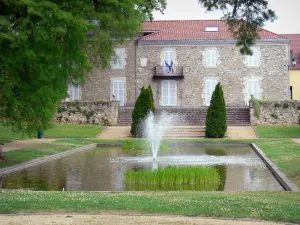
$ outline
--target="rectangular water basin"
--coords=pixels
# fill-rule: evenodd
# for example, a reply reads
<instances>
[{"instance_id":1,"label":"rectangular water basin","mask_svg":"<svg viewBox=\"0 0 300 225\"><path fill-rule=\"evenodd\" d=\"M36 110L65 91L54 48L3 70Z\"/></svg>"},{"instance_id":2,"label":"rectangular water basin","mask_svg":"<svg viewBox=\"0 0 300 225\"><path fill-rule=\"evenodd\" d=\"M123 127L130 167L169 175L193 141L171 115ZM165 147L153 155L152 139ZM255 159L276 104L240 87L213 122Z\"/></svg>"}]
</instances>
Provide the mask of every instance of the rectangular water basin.
<instances>
[{"instance_id":1,"label":"rectangular water basin","mask_svg":"<svg viewBox=\"0 0 300 225\"><path fill-rule=\"evenodd\" d=\"M195 145L171 145L169 152L159 153L157 159L153 160L149 151L125 151L118 147L101 147L78 153L37 166L26 169L0 178L0 188L7 189L24 189L53 191L62 190L111 191L137 191L154 190L177 191L184 190L207 191L284 191L283 187L277 181L269 170L250 146L220 145L207 146ZM173 171L162 178L145 179L150 173L142 178L138 178L134 181L125 176L126 171L151 171L165 168L170 165L181 167L204 167L203 172L209 170L211 174L218 174L218 179L209 180L209 176L201 183L203 177L195 178L193 182L184 180L183 183L172 182Z\"/></svg>"}]
</instances>

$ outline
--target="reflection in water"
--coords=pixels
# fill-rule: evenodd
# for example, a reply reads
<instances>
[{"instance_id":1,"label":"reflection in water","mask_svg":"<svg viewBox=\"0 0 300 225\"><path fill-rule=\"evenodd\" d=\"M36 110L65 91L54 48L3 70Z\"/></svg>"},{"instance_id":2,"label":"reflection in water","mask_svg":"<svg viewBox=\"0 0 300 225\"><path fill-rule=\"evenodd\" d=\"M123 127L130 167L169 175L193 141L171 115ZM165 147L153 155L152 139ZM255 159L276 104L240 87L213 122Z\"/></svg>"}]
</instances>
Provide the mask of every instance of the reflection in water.
<instances>
[{"instance_id":1,"label":"reflection in water","mask_svg":"<svg viewBox=\"0 0 300 225\"><path fill-rule=\"evenodd\" d=\"M10 189L55 190L79 190L102 191L120 191L129 189L124 184L124 172L130 170L134 171L145 170L154 170L160 166L164 167L168 165L168 162L155 162L151 161L141 163L137 162L131 163L111 163L112 159L128 157L128 155L118 148L97 148L89 151L83 152L50 162L41 166L33 167L6 177L0 178L0 187ZM169 153L160 153L158 159L171 157L179 159L183 154L191 158L208 159L217 156L229 159L237 158L242 159L239 163L223 164L218 164L220 160L216 160L216 164L210 167L215 167L222 181L213 190L225 191L270 190L283 190L271 173L261 162L259 158L250 147L202 147L189 146L187 147L178 147L174 146ZM163 188L163 190L204 190L203 186L190 186L184 185L180 187L171 187ZM133 190L144 190L140 185ZM247 162L256 162L254 163L245 163Z\"/></svg>"}]
</instances>

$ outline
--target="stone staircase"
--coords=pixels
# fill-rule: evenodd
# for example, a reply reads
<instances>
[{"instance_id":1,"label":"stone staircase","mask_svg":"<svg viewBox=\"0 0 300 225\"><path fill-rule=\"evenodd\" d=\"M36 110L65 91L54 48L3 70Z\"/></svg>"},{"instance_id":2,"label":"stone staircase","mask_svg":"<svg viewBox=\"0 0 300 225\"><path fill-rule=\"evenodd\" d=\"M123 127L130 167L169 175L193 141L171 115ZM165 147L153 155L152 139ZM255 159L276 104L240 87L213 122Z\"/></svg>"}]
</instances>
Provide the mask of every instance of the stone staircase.
<instances>
[{"instance_id":1,"label":"stone staircase","mask_svg":"<svg viewBox=\"0 0 300 225\"><path fill-rule=\"evenodd\" d=\"M165 112L173 116L172 126L201 126L205 125L207 107L189 108L177 108L173 107L167 108L156 108L156 113L155 111L156 116L160 116ZM231 126L250 126L250 111L248 107L227 107L227 124ZM131 125L131 119L133 107L121 107L119 111L118 124L120 126L127 126Z\"/></svg>"},{"instance_id":2,"label":"stone staircase","mask_svg":"<svg viewBox=\"0 0 300 225\"><path fill-rule=\"evenodd\" d=\"M199 138L204 137L204 134L205 130L203 126L170 126L172 127L168 127L164 133L163 138L164 139L177 139L194 138Z\"/></svg>"}]
</instances>

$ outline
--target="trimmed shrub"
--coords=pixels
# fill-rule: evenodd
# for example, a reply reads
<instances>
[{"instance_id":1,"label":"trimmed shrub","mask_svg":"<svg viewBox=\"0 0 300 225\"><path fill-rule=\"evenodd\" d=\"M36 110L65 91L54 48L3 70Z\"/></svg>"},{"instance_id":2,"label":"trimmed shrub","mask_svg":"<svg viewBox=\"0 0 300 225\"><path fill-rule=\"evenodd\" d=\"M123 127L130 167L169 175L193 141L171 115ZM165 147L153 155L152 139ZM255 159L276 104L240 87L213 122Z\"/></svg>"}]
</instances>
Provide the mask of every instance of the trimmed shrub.
<instances>
[{"instance_id":1,"label":"trimmed shrub","mask_svg":"<svg viewBox=\"0 0 300 225\"><path fill-rule=\"evenodd\" d=\"M218 83L212 95L211 103L207 111L205 133L206 137L211 138L222 138L224 137L227 130L227 122L226 107L222 87L220 83Z\"/></svg>"},{"instance_id":2,"label":"trimmed shrub","mask_svg":"<svg viewBox=\"0 0 300 225\"><path fill-rule=\"evenodd\" d=\"M142 87L140 94L137 99L135 105L132 115L132 119L131 132L132 135L138 137L142 137L143 133L142 126L143 121L146 117L150 111L154 112L154 103L151 86L145 89L146 88Z\"/></svg>"}]
</instances>

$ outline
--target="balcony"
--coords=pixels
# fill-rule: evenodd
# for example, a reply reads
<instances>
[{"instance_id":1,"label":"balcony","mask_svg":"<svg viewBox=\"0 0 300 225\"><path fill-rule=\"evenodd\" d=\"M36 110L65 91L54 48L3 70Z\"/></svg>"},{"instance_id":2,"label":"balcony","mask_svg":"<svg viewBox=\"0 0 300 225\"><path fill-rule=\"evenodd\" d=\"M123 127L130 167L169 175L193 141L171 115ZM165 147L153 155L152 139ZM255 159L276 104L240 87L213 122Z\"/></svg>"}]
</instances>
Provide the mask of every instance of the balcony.
<instances>
[{"instance_id":1,"label":"balcony","mask_svg":"<svg viewBox=\"0 0 300 225\"><path fill-rule=\"evenodd\" d=\"M154 68L154 72L153 79L170 79L168 80L182 79L184 78L183 71L183 66L175 66L173 72L169 71L168 70L166 67L161 66L157 66Z\"/></svg>"}]
</instances>

